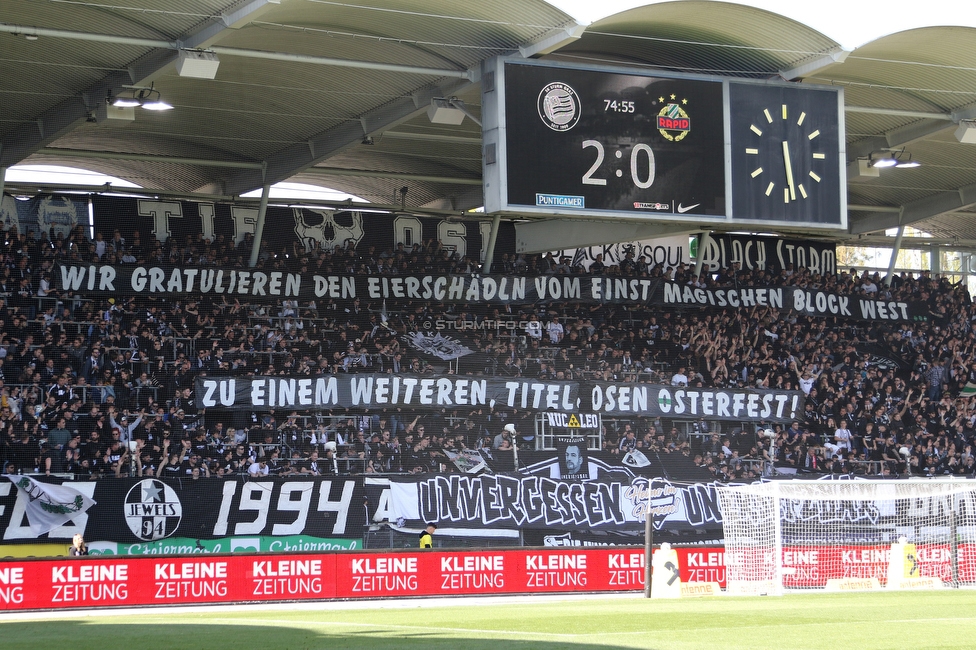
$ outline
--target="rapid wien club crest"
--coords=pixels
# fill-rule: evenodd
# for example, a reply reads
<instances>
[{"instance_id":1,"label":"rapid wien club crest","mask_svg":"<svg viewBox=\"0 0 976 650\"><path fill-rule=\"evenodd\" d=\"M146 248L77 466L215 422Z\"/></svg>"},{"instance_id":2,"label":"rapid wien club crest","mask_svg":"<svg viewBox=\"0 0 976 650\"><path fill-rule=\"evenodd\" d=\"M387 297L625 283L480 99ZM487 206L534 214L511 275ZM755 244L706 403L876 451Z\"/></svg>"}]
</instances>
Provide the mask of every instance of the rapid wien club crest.
<instances>
[{"instance_id":1,"label":"rapid wien club crest","mask_svg":"<svg viewBox=\"0 0 976 650\"><path fill-rule=\"evenodd\" d=\"M175 533L181 521L182 515L182 505L175 491L163 482L155 479L145 479L132 486L126 496L124 504L124 514L126 523L133 534L143 541L152 541L168 537Z\"/></svg>"},{"instance_id":2,"label":"rapid wien club crest","mask_svg":"<svg viewBox=\"0 0 976 650\"><path fill-rule=\"evenodd\" d=\"M671 94L669 98L659 97L659 103L664 104L657 116L656 122L659 131L664 138L670 141L679 142L687 136L691 129L691 120L685 109L688 103L687 99L678 100L676 94Z\"/></svg>"}]
</instances>

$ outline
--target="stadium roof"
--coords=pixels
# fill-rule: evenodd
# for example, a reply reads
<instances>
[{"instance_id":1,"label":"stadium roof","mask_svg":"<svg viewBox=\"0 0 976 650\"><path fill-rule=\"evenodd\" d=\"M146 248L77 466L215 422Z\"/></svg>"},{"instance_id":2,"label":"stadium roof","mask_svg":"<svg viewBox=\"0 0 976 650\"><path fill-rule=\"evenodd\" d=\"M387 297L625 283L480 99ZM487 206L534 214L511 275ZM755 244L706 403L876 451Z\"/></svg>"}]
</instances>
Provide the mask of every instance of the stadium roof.
<instances>
[{"instance_id":1,"label":"stadium roof","mask_svg":"<svg viewBox=\"0 0 976 650\"><path fill-rule=\"evenodd\" d=\"M432 97L457 97L479 114L481 60L506 54L580 62L610 62L669 70L844 86L845 90L848 161L856 172L859 158L899 149L924 165L913 169L885 169L875 178L849 173L850 237L875 233L904 223L969 248L976 244L976 145L957 141L959 123L976 117L976 29L965 27L928 27L885 36L847 52L829 37L786 17L742 5L701 1L663 2L615 14L584 28L564 12L540 0L494 0L477 4L438 0L371 0L357 3L320 0L121 0L115 4L58 0L5 0L0 7L0 41L5 73L0 78L0 168L18 164L57 164L96 170L159 191L231 197L282 180L330 186L380 204L406 203L407 207L458 211L481 205L481 129L469 118L458 126L432 124L425 113ZM107 98L150 92L176 107L166 112L131 111L135 119L113 119ZM201 51L213 52L220 63L214 80L180 75L176 68L182 57Z\"/></svg>"}]
</instances>

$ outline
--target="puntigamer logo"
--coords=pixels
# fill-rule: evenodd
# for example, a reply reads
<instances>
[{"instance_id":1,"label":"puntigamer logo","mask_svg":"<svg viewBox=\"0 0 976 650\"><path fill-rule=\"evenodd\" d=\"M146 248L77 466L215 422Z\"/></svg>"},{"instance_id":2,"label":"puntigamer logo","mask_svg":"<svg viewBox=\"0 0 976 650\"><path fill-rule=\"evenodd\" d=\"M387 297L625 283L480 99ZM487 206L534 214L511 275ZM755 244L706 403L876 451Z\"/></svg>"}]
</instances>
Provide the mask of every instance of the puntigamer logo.
<instances>
[{"instance_id":1,"label":"puntigamer logo","mask_svg":"<svg viewBox=\"0 0 976 650\"><path fill-rule=\"evenodd\" d=\"M168 537L177 531L182 517L182 505L175 491L166 484L154 479L146 479L133 486L127 493L124 505L124 514L127 525L135 536L144 541L152 541Z\"/></svg>"},{"instance_id":2,"label":"puntigamer logo","mask_svg":"<svg viewBox=\"0 0 976 650\"><path fill-rule=\"evenodd\" d=\"M555 131L564 132L573 128L579 120L581 113L579 97L570 85L560 82L553 82L543 88L538 97L538 114L547 127Z\"/></svg>"},{"instance_id":3,"label":"puntigamer logo","mask_svg":"<svg viewBox=\"0 0 976 650\"><path fill-rule=\"evenodd\" d=\"M581 209L585 208L585 197L581 196L536 193L536 206L543 207L552 207Z\"/></svg>"}]
</instances>

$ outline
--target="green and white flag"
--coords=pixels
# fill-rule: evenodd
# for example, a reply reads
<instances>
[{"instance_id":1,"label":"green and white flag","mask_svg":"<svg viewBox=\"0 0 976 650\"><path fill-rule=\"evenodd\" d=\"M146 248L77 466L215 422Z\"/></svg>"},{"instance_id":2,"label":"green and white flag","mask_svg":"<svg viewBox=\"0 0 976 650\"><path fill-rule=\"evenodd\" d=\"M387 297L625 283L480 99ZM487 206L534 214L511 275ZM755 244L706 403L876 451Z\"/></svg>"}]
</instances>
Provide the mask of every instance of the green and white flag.
<instances>
[{"instance_id":1,"label":"green and white flag","mask_svg":"<svg viewBox=\"0 0 976 650\"><path fill-rule=\"evenodd\" d=\"M968 382L965 386L960 392L960 397L968 397L976 395L976 383L972 382Z\"/></svg>"},{"instance_id":2,"label":"green and white flag","mask_svg":"<svg viewBox=\"0 0 976 650\"><path fill-rule=\"evenodd\" d=\"M8 475L7 477L26 497L26 511L30 528L35 535L42 535L84 513L97 502L73 488L66 486L39 482L27 476Z\"/></svg>"}]
</instances>

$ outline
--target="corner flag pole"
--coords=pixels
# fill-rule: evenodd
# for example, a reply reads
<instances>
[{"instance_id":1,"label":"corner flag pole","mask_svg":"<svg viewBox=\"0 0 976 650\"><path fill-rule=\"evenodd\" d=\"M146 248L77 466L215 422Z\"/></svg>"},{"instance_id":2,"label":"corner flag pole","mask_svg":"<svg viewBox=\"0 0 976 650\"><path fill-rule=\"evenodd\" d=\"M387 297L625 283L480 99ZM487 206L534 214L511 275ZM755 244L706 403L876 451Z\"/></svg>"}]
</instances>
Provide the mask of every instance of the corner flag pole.
<instances>
[{"instance_id":1,"label":"corner flag pole","mask_svg":"<svg viewBox=\"0 0 976 650\"><path fill-rule=\"evenodd\" d=\"M650 506L650 493L648 485L647 502L647 510L645 514L645 585L644 598L651 598L652 572L653 534L652 516Z\"/></svg>"}]
</instances>

